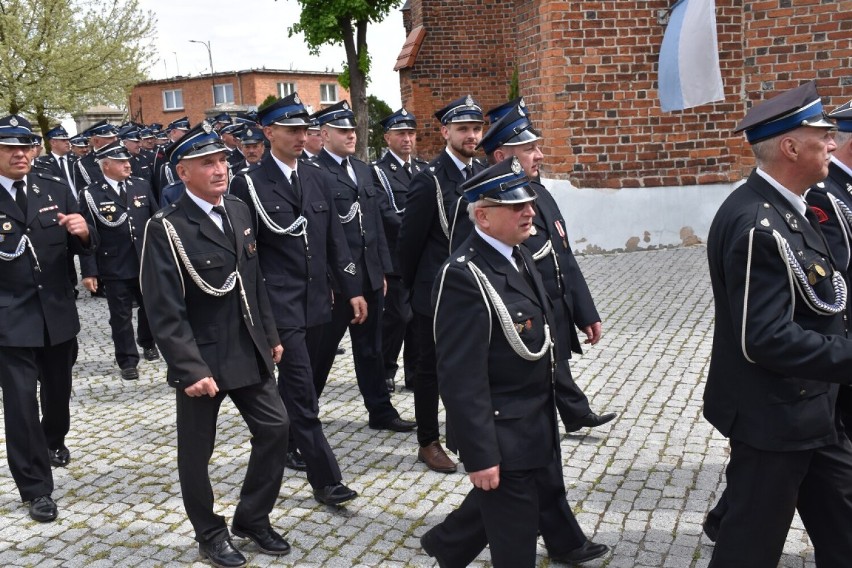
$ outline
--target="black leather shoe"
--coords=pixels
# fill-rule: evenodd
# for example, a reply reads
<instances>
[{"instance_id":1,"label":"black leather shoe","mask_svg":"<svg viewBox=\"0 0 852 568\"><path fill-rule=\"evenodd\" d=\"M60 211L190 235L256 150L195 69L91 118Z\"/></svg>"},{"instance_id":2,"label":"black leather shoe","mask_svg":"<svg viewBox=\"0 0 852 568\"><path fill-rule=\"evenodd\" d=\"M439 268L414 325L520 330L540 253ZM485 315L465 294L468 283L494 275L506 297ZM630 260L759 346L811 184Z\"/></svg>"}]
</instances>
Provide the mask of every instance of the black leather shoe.
<instances>
[{"instance_id":1,"label":"black leather shoe","mask_svg":"<svg viewBox=\"0 0 852 568\"><path fill-rule=\"evenodd\" d=\"M66 467L70 461L70 450L65 446L63 445L56 449L48 449L49 460L52 466L57 467Z\"/></svg>"},{"instance_id":2,"label":"black leather shoe","mask_svg":"<svg viewBox=\"0 0 852 568\"><path fill-rule=\"evenodd\" d=\"M439 568L448 568L450 564L448 559L442 556L442 552L437 544L434 540L433 536L429 530L420 537L421 546L428 556L435 558L438 563Z\"/></svg>"},{"instance_id":3,"label":"black leather shoe","mask_svg":"<svg viewBox=\"0 0 852 568\"><path fill-rule=\"evenodd\" d=\"M270 527L259 530L251 530L242 528L235 524L232 524L232 532L235 536L252 540L263 553L274 555L285 555L289 553L291 548L287 541Z\"/></svg>"},{"instance_id":4,"label":"black leather shoe","mask_svg":"<svg viewBox=\"0 0 852 568\"><path fill-rule=\"evenodd\" d=\"M386 379L386 387L389 393L391 393L395 392L395 382L393 378L388 378L390 379Z\"/></svg>"},{"instance_id":5,"label":"black leather shoe","mask_svg":"<svg viewBox=\"0 0 852 568\"><path fill-rule=\"evenodd\" d=\"M565 425L566 432L574 432L586 427L597 427L612 421L617 415L617 413L607 413L600 416L591 411L590 413L575 421Z\"/></svg>"},{"instance_id":6,"label":"black leather shoe","mask_svg":"<svg viewBox=\"0 0 852 568\"><path fill-rule=\"evenodd\" d=\"M153 346L148 348L143 348L143 356L146 361L150 361L159 360L160 356L159 352L156 346Z\"/></svg>"},{"instance_id":7,"label":"black leather shoe","mask_svg":"<svg viewBox=\"0 0 852 568\"><path fill-rule=\"evenodd\" d=\"M216 541L199 544L199 553L202 558L207 559L215 566L219 568L238 568L246 565L246 558L233 545L228 536Z\"/></svg>"},{"instance_id":8,"label":"black leather shoe","mask_svg":"<svg viewBox=\"0 0 852 568\"><path fill-rule=\"evenodd\" d=\"M313 490L314 498L320 503L327 505L339 505L353 499L358 495L356 491L352 490L341 483L336 483L338 484L326 486L318 490Z\"/></svg>"},{"instance_id":9,"label":"black leather shoe","mask_svg":"<svg viewBox=\"0 0 852 568\"><path fill-rule=\"evenodd\" d=\"M125 369L121 369L121 378L124 380L135 380L139 379L138 370L134 367Z\"/></svg>"},{"instance_id":10,"label":"black leather shoe","mask_svg":"<svg viewBox=\"0 0 852 568\"><path fill-rule=\"evenodd\" d=\"M595 543L587 539L583 545L571 551L560 555L550 555L551 560L570 564L575 563L580 563L601 557L608 553L610 549L607 545Z\"/></svg>"},{"instance_id":11,"label":"black leather shoe","mask_svg":"<svg viewBox=\"0 0 852 568\"><path fill-rule=\"evenodd\" d=\"M29 510L29 514L32 519L38 522L51 522L57 518L58 510L56 505L49 494L33 499L30 503Z\"/></svg>"},{"instance_id":12,"label":"black leather shoe","mask_svg":"<svg viewBox=\"0 0 852 568\"><path fill-rule=\"evenodd\" d=\"M416 422L404 420L400 417L396 417L381 423L370 421L369 426L371 429L378 430L388 430L396 432L410 432L416 428Z\"/></svg>"},{"instance_id":13,"label":"black leather shoe","mask_svg":"<svg viewBox=\"0 0 852 568\"><path fill-rule=\"evenodd\" d=\"M299 471L305 471L307 467L306 463L301 455L297 449L293 451L288 451L286 454L285 464L287 468Z\"/></svg>"}]
</instances>

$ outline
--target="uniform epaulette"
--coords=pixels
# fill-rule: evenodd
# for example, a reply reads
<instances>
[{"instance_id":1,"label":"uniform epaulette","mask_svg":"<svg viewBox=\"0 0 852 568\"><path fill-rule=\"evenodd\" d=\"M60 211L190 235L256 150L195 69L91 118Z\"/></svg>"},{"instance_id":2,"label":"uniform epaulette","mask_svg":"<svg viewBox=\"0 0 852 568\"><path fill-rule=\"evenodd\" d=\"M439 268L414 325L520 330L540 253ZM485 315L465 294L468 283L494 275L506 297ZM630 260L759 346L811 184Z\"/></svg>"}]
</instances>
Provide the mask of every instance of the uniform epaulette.
<instances>
[{"instance_id":1,"label":"uniform epaulette","mask_svg":"<svg viewBox=\"0 0 852 568\"><path fill-rule=\"evenodd\" d=\"M475 256L475 251L473 248L469 248L467 253L459 255L460 256L451 257L449 263L460 266L466 266L469 261Z\"/></svg>"},{"instance_id":2,"label":"uniform epaulette","mask_svg":"<svg viewBox=\"0 0 852 568\"><path fill-rule=\"evenodd\" d=\"M487 163L479 158L474 158L473 161L474 162L482 166L487 167L488 165Z\"/></svg>"},{"instance_id":3,"label":"uniform epaulette","mask_svg":"<svg viewBox=\"0 0 852 568\"><path fill-rule=\"evenodd\" d=\"M315 167L319 169L321 169L321 167L315 162L313 157L305 159L300 159L300 163L301 163Z\"/></svg>"},{"instance_id":4,"label":"uniform epaulette","mask_svg":"<svg viewBox=\"0 0 852 568\"><path fill-rule=\"evenodd\" d=\"M777 221L777 217L774 213L774 211L770 203L764 202L756 206L755 215L754 227L758 230L772 233L773 229L773 221Z\"/></svg>"},{"instance_id":5,"label":"uniform epaulette","mask_svg":"<svg viewBox=\"0 0 852 568\"><path fill-rule=\"evenodd\" d=\"M244 203L242 200L235 196L230 194L223 194L223 199L236 202L243 203Z\"/></svg>"},{"instance_id":6,"label":"uniform epaulette","mask_svg":"<svg viewBox=\"0 0 852 568\"><path fill-rule=\"evenodd\" d=\"M178 202L174 202L155 213L153 219L161 219L171 214L178 209Z\"/></svg>"},{"instance_id":7,"label":"uniform epaulette","mask_svg":"<svg viewBox=\"0 0 852 568\"><path fill-rule=\"evenodd\" d=\"M64 182L67 186L67 181L64 181L59 177L43 171L34 171L35 175L40 178L57 182Z\"/></svg>"},{"instance_id":8,"label":"uniform epaulette","mask_svg":"<svg viewBox=\"0 0 852 568\"><path fill-rule=\"evenodd\" d=\"M428 161L418 157L416 157L415 156L414 161L419 163L428 164Z\"/></svg>"}]
</instances>

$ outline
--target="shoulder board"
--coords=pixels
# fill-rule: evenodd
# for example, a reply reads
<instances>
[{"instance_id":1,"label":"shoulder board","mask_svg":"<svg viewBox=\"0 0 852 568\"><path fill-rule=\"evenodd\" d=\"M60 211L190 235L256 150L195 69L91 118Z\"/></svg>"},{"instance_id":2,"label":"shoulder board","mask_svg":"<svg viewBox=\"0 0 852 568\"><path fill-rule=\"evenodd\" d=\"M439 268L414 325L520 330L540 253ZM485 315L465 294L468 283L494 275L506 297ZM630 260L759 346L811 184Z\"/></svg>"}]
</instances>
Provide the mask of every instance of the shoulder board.
<instances>
[{"instance_id":1,"label":"shoulder board","mask_svg":"<svg viewBox=\"0 0 852 568\"><path fill-rule=\"evenodd\" d=\"M487 163L479 158L474 158L473 161L478 164L482 166L487 166Z\"/></svg>"},{"instance_id":2,"label":"shoulder board","mask_svg":"<svg viewBox=\"0 0 852 568\"><path fill-rule=\"evenodd\" d=\"M476 252L471 246L466 250L459 250L455 251L448 261L450 265L465 266L472 259L476 256Z\"/></svg>"},{"instance_id":3,"label":"shoulder board","mask_svg":"<svg viewBox=\"0 0 852 568\"><path fill-rule=\"evenodd\" d=\"M179 203L175 202L157 212L152 219L161 219L171 214L176 211Z\"/></svg>"},{"instance_id":4,"label":"shoulder board","mask_svg":"<svg viewBox=\"0 0 852 568\"><path fill-rule=\"evenodd\" d=\"M320 169L320 166L314 160L314 158L309 158L307 159L300 159L300 163L312 166L316 168Z\"/></svg>"},{"instance_id":5,"label":"shoulder board","mask_svg":"<svg viewBox=\"0 0 852 568\"><path fill-rule=\"evenodd\" d=\"M428 164L429 163L425 160L417 157L413 159L415 162L424 164Z\"/></svg>"},{"instance_id":6,"label":"shoulder board","mask_svg":"<svg viewBox=\"0 0 852 568\"><path fill-rule=\"evenodd\" d=\"M67 181L63 181L62 178L53 175L47 172L39 170L34 172L37 177L44 179L67 184Z\"/></svg>"},{"instance_id":7,"label":"shoulder board","mask_svg":"<svg viewBox=\"0 0 852 568\"><path fill-rule=\"evenodd\" d=\"M229 201L243 203L243 201L235 196L228 194L224 194L222 198Z\"/></svg>"},{"instance_id":8,"label":"shoulder board","mask_svg":"<svg viewBox=\"0 0 852 568\"><path fill-rule=\"evenodd\" d=\"M764 202L757 205L755 215L754 225L757 230L768 232L772 232L774 228L776 228L782 224L773 207L768 202Z\"/></svg>"}]
</instances>

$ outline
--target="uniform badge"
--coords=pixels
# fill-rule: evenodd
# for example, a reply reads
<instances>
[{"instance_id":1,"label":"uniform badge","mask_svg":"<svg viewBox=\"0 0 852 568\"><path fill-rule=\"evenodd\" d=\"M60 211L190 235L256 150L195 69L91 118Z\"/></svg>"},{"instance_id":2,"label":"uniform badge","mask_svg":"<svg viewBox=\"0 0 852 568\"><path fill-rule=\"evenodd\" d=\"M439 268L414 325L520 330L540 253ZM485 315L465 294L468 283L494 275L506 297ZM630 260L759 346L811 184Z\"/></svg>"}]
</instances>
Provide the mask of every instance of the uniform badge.
<instances>
[{"instance_id":1,"label":"uniform badge","mask_svg":"<svg viewBox=\"0 0 852 568\"><path fill-rule=\"evenodd\" d=\"M408 114L407 110L404 108L402 108L400 112L401 115L403 116L407 116Z\"/></svg>"},{"instance_id":2,"label":"uniform badge","mask_svg":"<svg viewBox=\"0 0 852 568\"><path fill-rule=\"evenodd\" d=\"M525 322L514 323L515 328L519 335L525 331L529 331L532 327L532 320L528 318Z\"/></svg>"},{"instance_id":3,"label":"uniform badge","mask_svg":"<svg viewBox=\"0 0 852 568\"><path fill-rule=\"evenodd\" d=\"M514 174L518 175L522 171L522 167L517 157L513 156L512 159L511 169Z\"/></svg>"},{"instance_id":4,"label":"uniform badge","mask_svg":"<svg viewBox=\"0 0 852 568\"><path fill-rule=\"evenodd\" d=\"M253 135L253 131L251 129L247 129L246 134L249 138L250 137Z\"/></svg>"},{"instance_id":5,"label":"uniform badge","mask_svg":"<svg viewBox=\"0 0 852 568\"><path fill-rule=\"evenodd\" d=\"M53 201L52 195L48 194L48 201L51 202Z\"/></svg>"},{"instance_id":6,"label":"uniform badge","mask_svg":"<svg viewBox=\"0 0 852 568\"><path fill-rule=\"evenodd\" d=\"M389 166L390 169L395 172L396 170L397 172L398 167L395 163L391 163Z\"/></svg>"},{"instance_id":7,"label":"uniform badge","mask_svg":"<svg viewBox=\"0 0 852 568\"><path fill-rule=\"evenodd\" d=\"M526 107L523 97L521 97L520 102L519 100L518 106L523 109L524 108Z\"/></svg>"},{"instance_id":8,"label":"uniform badge","mask_svg":"<svg viewBox=\"0 0 852 568\"><path fill-rule=\"evenodd\" d=\"M138 208L142 207L142 203L138 200L140 199L134 199L133 204L134 206Z\"/></svg>"},{"instance_id":9,"label":"uniform badge","mask_svg":"<svg viewBox=\"0 0 852 568\"><path fill-rule=\"evenodd\" d=\"M474 102L471 95L469 94L468 94L465 100L465 105L469 107L470 107L474 106Z\"/></svg>"},{"instance_id":10,"label":"uniform badge","mask_svg":"<svg viewBox=\"0 0 852 568\"><path fill-rule=\"evenodd\" d=\"M293 101L297 104L301 104L301 101L297 94L294 94Z\"/></svg>"},{"instance_id":11,"label":"uniform badge","mask_svg":"<svg viewBox=\"0 0 852 568\"><path fill-rule=\"evenodd\" d=\"M203 123L202 121L202 127L203 131L207 134L210 134L212 131L212 127L208 122L204 121Z\"/></svg>"},{"instance_id":12,"label":"uniform badge","mask_svg":"<svg viewBox=\"0 0 852 568\"><path fill-rule=\"evenodd\" d=\"M815 185L819 188L825 188L825 183L823 182L819 182Z\"/></svg>"},{"instance_id":13,"label":"uniform badge","mask_svg":"<svg viewBox=\"0 0 852 568\"><path fill-rule=\"evenodd\" d=\"M158 219L162 218L163 217L163 213L161 212L157 212L154 217Z\"/></svg>"},{"instance_id":14,"label":"uniform badge","mask_svg":"<svg viewBox=\"0 0 852 568\"><path fill-rule=\"evenodd\" d=\"M342 105L342 107L344 110L348 110L350 108L347 102L345 100Z\"/></svg>"},{"instance_id":15,"label":"uniform badge","mask_svg":"<svg viewBox=\"0 0 852 568\"><path fill-rule=\"evenodd\" d=\"M342 270L347 273L353 275L357 274L356 273L356 267L354 263L350 263Z\"/></svg>"},{"instance_id":16,"label":"uniform badge","mask_svg":"<svg viewBox=\"0 0 852 568\"><path fill-rule=\"evenodd\" d=\"M247 245L247 249L250 254L254 254L256 252L257 248L256 242L252 242Z\"/></svg>"},{"instance_id":17,"label":"uniform badge","mask_svg":"<svg viewBox=\"0 0 852 568\"><path fill-rule=\"evenodd\" d=\"M31 188L34 194L36 195L40 195L40 189L35 183L31 184Z\"/></svg>"},{"instance_id":18,"label":"uniform badge","mask_svg":"<svg viewBox=\"0 0 852 568\"><path fill-rule=\"evenodd\" d=\"M112 215L106 215L105 218L106 221L111 222L113 218L112 219Z\"/></svg>"},{"instance_id":19,"label":"uniform badge","mask_svg":"<svg viewBox=\"0 0 852 568\"><path fill-rule=\"evenodd\" d=\"M530 235L533 236L537 235L538 233L538 231L535 225L531 225L530 231Z\"/></svg>"},{"instance_id":20,"label":"uniform badge","mask_svg":"<svg viewBox=\"0 0 852 568\"><path fill-rule=\"evenodd\" d=\"M465 261L466 256L462 255L455 260L460 263Z\"/></svg>"},{"instance_id":21,"label":"uniform badge","mask_svg":"<svg viewBox=\"0 0 852 568\"><path fill-rule=\"evenodd\" d=\"M15 117L13 116L10 120L9 122L11 126L16 127L14 126L18 126L19 123Z\"/></svg>"},{"instance_id":22,"label":"uniform badge","mask_svg":"<svg viewBox=\"0 0 852 568\"><path fill-rule=\"evenodd\" d=\"M852 194L852 183L847 183L846 185L846 189L848 193Z\"/></svg>"},{"instance_id":23,"label":"uniform badge","mask_svg":"<svg viewBox=\"0 0 852 568\"><path fill-rule=\"evenodd\" d=\"M815 285L818 281L826 276L826 271L821 265L814 263L808 269L808 280L811 285Z\"/></svg>"},{"instance_id":24,"label":"uniform badge","mask_svg":"<svg viewBox=\"0 0 852 568\"><path fill-rule=\"evenodd\" d=\"M2 228L4 231L8 231L12 229L12 224L9 222L5 222L4 224L3 222Z\"/></svg>"},{"instance_id":25,"label":"uniform badge","mask_svg":"<svg viewBox=\"0 0 852 568\"><path fill-rule=\"evenodd\" d=\"M249 236L251 233L251 228L246 228L244 231L244 236Z\"/></svg>"},{"instance_id":26,"label":"uniform badge","mask_svg":"<svg viewBox=\"0 0 852 568\"><path fill-rule=\"evenodd\" d=\"M794 217L792 213L788 212L784 214L789 226L794 230L799 230L798 224L798 220Z\"/></svg>"},{"instance_id":27,"label":"uniform badge","mask_svg":"<svg viewBox=\"0 0 852 568\"><path fill-rule=\"evenodd\" d=\"M764 227L769 227L770 225L770 223L768 219L767 218L763 218L760 222L760 224Z\"/></svg>"}]
</instances>

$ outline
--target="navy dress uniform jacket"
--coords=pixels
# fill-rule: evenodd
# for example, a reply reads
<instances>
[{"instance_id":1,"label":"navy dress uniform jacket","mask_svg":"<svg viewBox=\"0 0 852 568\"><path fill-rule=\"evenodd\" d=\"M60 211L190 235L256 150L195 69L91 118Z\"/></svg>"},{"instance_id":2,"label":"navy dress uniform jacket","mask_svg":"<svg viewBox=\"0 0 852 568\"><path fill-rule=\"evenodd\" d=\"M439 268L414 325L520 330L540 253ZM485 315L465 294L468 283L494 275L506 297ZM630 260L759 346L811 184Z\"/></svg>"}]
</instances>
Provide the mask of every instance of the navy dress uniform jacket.
<instances>
[{"instance_id":1,"label":"navy dress uniform jacket","mask_svg":"<svg viewBox=\"0 0 852 568\"><path fill-rule=\"evenodd\" d=\"M41 172L32 172L26 176L28 203L28 211L25 217L6 189L0 187L0 253L13 253L23 237L28 236L35 250L38 260L38 268L28 247L20 257L10 261L0 260L0 332L0 345L15 347L44 347L47 334L48 345L55 345L73 339L80 330L73 285L69 279L67 269L68 255L73 254L88 255L97 247L98 238L93 228L89 226L90 242L86 248L78 237L70 235L59 222L58 214L79 213L78 205L66 182L60 178Z\"/></svg>"},{"instance_id":2,"label":"navy dress uniform jacket","mask_svg":"<svg viewBox=\"0 0 852 568\"><path fill-rule=\"evenodd\" d=\"M408 191L413 177L428 166L427 161L417 158L411 157L411 172L410 176L390 152L386 152L384 156L373 164L372 171L375 187L381 189L381 207L386 239L391 256L393 268L392 274L400 275L400 264L398 248L398 234L407 200ZM382 178L377 171L377 167L383 173Z\"/></svg>"},{"instance_id":3,"label":"navy dress uniform jacket","mask_svg":"<svg viewBox=\"0 0 852 568\"><path fill-rule=\"evenodd\" d=\"M74 178L78 194L88 185L102 179L103 175L99 165L96 163L94 152L90 152L74 162Z\"/></svg>"},{"instance_id":4,"label":"navy dress uniform jacket","mask_svg":"<svg viewBox=\"0 0 852 568\"><path fill-rule=\"evenodd\" d=\"M847 272L852 258L852 217L847 219L843 205L847 211L852 212L852 177L832 161L829 165L829 173L826 179L810 189L806 195L806 199L809 205L820 208L825 216L820 219L820 225L837 265L840 270Z\"/></svg>"},{"instance_id":5,"label":"navy dress uniform jacket","mask_svg":"<svg viewBox=\"0 0 852 568\"><path fill-rule=\"evenodd\" d=\"M544 344L544 320L553 321L550 306L537 271L530 271L537 290L533 289L513 265L474 231L442 267L434 285L435 333L439 389L447 413L447 445L452 450L457 451L467 472L478 471L500 464L501 471L526 470L545 467L553 461L556 444L556 424L551 377L551 358L549 352L536 361L528 361L517 355L509 344L490 304L486 304L468 265L472 262L484 273L508 309L514 323L521 330L520 338L530 351L538 352ZM532 258L526 253L526 265L532 267Z\"/></svg>"},{"instance_id":6,"label":"navy dress uniform jacket","mask_svg":"<svg viewBox=\"0 0 852 568\"><path fill-rule=\"evenodd\" d=\"M62 180L66 180L66 176L59 163L53 154L47 154L34 159L33 168L44 171L46 173L58 177ZM73 191L76 192L78 187L78 183L77 179L79 174L75 165L77 159L70 151L65 157L71 180L74 184Z\"/></svg>"},{"instance_id":7,"label":"navy dress uniform jacket","mask_svg":"<svg viewBox=\"0 0 852 568\"><path fill-rule=\"evenodd\" d=\"M532 185L538 196L534 204L536 215L532 220L536 231L523 243L533 255L544 247L548 240L556 254L556 265L552 254L545 255L536 261L536 266L540 273L548 296L553 301L557 345L556 350L557 360L570 359L572 351L581 355L582 350L576 327L585 327L601 320L584 277L568 243L566 224L551 193L540 183L533 181Z\"/></svg>"},{"instance_id":8,"label":"navy dress uniform jacket","mask_svg":"<svg viewBox=\"0 0 852 568\"><path fill-rule=\"evenodd\" d=\"M725 436L765 451L789 451L806 450L838 443L840 426L834 412L839 385L852 383L852 343L846 338L847 330L843 314L827 315L814 311L803 298L780 252L779 239L786 239L796 260L792 268L804 271L818 296L831 304L835 301L834 267L825 241L768 182L755 172L721 206L711 226L708 238L708 258L716 312L714 339L704 401L704 417Z\"/></svg>"},{"instance_id":9,"label":"navy dress uniform jacket","mask_svg":"<svg viewBox=\"0 0 852 568\"><path fill-rule=\"evenodd\" d=\"M153 196L150 185L146 180L130 177L125 182L126 202L122 203L112 187L104 180L87 186L80 197L81 212L89 224L94 227L101 239L96 255L81 258L81 270L83 277L99 277L104 280L135 279L139 274L139 264L142 253L145 226L149 218L153 216L159 208ZM98 214L107 221L117 221L124 213L128 214L125 222L116 227L109 227L99 220L88 203L87 194L91 196Z\"/></svg>"},{"instance_id":10,"label":"navy dress uniform jacket","mask_svg":"<svg viewBox=\"0 0 852 568\"><path fill-rule=\"evenodd\" d=\"M398 252L402 277L405 285L411 292L411 303L413 311L426 316L432 316L431 294L433 284L440 268L454 250L472 233L473 225L468 216L467 203L459 186L466 180L446 150L429 163L428 168L414 177L409 188L408 197L398 237ZM449 225L450 240L444 233L440 224L436 184L440 186L443 206ZM486 168L475 159L472 166L474 175Z\"/></svg>"},{"instance_id":11,"label":"navy dress uniform jacket","mask_svg":"<svg viewBox=\"0 0 852 568\"><path fill-rule=\"evenodd\" d=\"M205 377L213 377L222 392L256 384L263 376L274 377L271 348L280 344L258 261L255 233L248 207L238 199L227 195L222 198L236 238L236 249L216 224L185 194L180 200L157 213L147 224L139 277L151 330L168 366L167 379L171 386L183 389ZM212 286L221 287L229 275L238 267L246 295L249 310L241 299L239 282L227 295L216 297L205 293L195 283L180 260L175 260L164 225L167 220L172 224L180 237L191 264L200 276ZM240 327L246 328L254 348L243 343L246 334L241 332ZM154 289L169 292L156 294L156 301L151 301ZM247 371L256 367L260 374Z\"/></svg>"},{"instance_id":12,"label":"navy dress uniform jacket","mask_svg":"<svg viewBox=\"0 0 852 568\"><path fill-rule=\"evenodd\" d=\"M313 327L331 320L331 294L326 272L331 271L347 299L361 295L360 281L352 271L351 254L329 188L332 183L326 172L310 162L300 161L297 171L303 199L299 202L283 172L272 157L267 155L255 166L236 175L231 184L230 192L248 205L255 222L258 245L261 249L260 260L273 311L278 327ZM304 237L275 234L258 216L255 204L248 191L245 177L250 177L262 207L271 220L280 227L287 228L302 214L307 220L307 245Z\"/></svg>"},{"instance_id":13,"label":"navy dress uniform jacket","mask_svg":"<svg viewBox=\"0 0 852 568\"><path fill-rule=\"evenodd\" d=\"M356 201L360 204L361 218L361 227L357 216L350 222L342 224L353 261L357 267L356 274L359 279L359 291L380 291L384 285L384 275L392 271L392 264L382 222L379 199L379 189L374 186L371 171L367 164L353 157L348 157L358 181L357 186L349 176L345 168L323 149L312 162L328 172L333 179L331 189L333 201L340 216L346 216ZM335 281L333 284L336 291L342 292L340 283Z\"/></svg>"}]
</instances>

